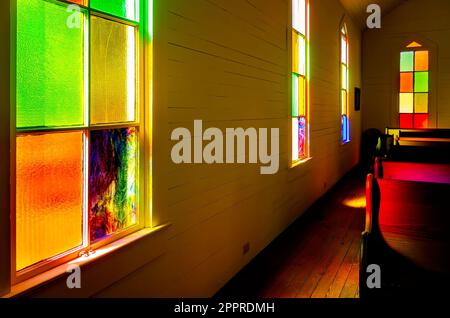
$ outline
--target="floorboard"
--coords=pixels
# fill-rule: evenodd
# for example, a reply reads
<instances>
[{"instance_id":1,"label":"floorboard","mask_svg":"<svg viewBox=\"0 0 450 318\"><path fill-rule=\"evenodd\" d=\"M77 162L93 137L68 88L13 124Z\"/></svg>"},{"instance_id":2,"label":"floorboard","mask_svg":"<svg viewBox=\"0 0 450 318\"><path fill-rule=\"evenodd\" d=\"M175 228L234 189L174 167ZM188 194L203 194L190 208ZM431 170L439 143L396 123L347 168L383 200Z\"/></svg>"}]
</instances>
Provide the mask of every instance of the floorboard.
<instances>
[{"instance_id":1,"label":"floorboard","mask_svg":"<svg viewBox=\"0 0 450 318\"><path fill-rule=\"evenodd\" d=\"M365 208L365 176L357 169L348 174L328 193L321 199L235 277L218 293L216 297L243 296L269 298L359 298L359 288L358 284L360 236L364 228Z\"/></svg>"}]
</instances>

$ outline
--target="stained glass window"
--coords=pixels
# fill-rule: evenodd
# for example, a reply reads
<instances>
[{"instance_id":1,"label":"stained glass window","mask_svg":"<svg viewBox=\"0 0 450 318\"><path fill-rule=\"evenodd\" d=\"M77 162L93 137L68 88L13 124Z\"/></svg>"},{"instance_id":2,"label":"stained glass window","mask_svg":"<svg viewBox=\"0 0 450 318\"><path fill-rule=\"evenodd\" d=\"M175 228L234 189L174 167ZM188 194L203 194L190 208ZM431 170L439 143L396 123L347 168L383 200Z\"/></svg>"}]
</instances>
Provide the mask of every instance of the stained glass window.
<instances>
[{"instance_id":1,"label":"stained glass window","mask_svg":"<svg viewBox=\"0 0 450 318\"><path fill-rule=\"evenodd\" d=\"M413 42L407 46L407 50L400 53L400 81L399 104L399 110L400 128L428 128L429 120L429 51L423 49L422 45L417 42Z\"/></svg>"},{"instance_id":2,"label":"stained glass window","mask_svg":"<svg viewBox=\"0 0 450 318\"><path fill-rule=\"evenodd\" d=\"M42 265L63 256L76 257L80 250L101 244L108 238L120 237L139 226L139 149L142 126L139 121L139 104L138 65L140 49L139 34L144 31L143 17L139 17L141 6L147 6L146 1L132 0L74 0L68 1L17 0L17 39L16 170L15 253L15 266L19 276L25 268L28 272L40 269ZM81 5L80 10L72 10L74 4Z\"/></svg>"},{"instance_id":3,"label":"stained glass window","mask_svg":"<svg viewBox=\"0 0 450 318\"><path fill-rule=\"evenodd\" d=\"M309 24L309 5L308 0L292 0L292 111L291 115L292 119L292 161L295 163L308 157L309 153L309 94Z\"/></svg>"},{"instance_id":4,"label":"stained glass window","mask_svg":"<svg viewBox=\"0 0 450 318\"><path fill-rule=\"evenodd\" d=\"M341 54L341 58L340 75L341 81L340 86L341 94L341 137L342 143L346 143L350 142L350 127L348 95L349 85L348 81L349 67L349 41L348 37L347 28L345 24L341 27L340 33L341 41L341 48L340 46Z\"/></svg>"}]
</instances>

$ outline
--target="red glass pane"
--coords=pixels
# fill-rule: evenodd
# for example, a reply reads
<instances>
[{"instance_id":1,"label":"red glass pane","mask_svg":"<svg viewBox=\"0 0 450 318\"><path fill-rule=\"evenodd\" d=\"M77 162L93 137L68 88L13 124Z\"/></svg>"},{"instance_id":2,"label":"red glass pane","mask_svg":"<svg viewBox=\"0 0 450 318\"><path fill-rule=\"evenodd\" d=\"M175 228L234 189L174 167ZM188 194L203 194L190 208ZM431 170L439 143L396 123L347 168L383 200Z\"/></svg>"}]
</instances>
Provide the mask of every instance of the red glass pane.
<instances>
[{"instance_id":1,"label":"red glass pane","mask_svg":"<svg viewBox=\"0 0 450 318\"><path fill-rule=\"evenodd\" d=\"M427 114L415 114L414 117L414 128L417 129L424 129L428 128L429 115Z\"/></svg>"},{"instance_id":2,"label":"red glass pane","mask_svg":"<svg viewBox=\"0 0 450 318\"><path fill-rule=\"evenodd\" d=\"M400 128L412 128L414 127L413 122L413 114L400 114Z\"/></svg>"}]
</instances>

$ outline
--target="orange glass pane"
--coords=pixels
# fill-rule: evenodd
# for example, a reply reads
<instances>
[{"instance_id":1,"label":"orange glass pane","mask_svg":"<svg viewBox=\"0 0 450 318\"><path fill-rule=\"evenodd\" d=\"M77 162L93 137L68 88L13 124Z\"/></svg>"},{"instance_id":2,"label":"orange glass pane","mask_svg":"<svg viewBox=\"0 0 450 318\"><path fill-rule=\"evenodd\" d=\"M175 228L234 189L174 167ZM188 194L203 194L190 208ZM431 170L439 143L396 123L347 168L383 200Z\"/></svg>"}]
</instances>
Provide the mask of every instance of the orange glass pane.
<instances>
[{"instance_id":1,"label":"orange glass pane","mask_svg":"<svg viewBox=\"0 0 450 318\"><path fill-rule=\"evenodd\" d=\"M82 245L83 185L83 132L78 132L36 135L26 135L17 137L16 198L16 269L20 270L47 259L68 251Z\"/></svg>"},{"instance_id":2,"label":"orange glass pane","mask_svg":"<svg viewBox=\"0 0 450 318\"><path fill-rule=\"evenodd\" d=\"M348 102L347 91L343 90L341 90L341 115L347 115L348 111Z\"/></svg>"},{"instance_id":3,"label":"orange glass pane","mask_svg":"<svg viewBox=\"0 0 450 318\"><path fill-rule=\"evenodd\" d=\"M410 43L407 47L408 48L417 48L422 46L422 45L414 41Z\"/></svg>"},{"instance_id":4,"label":"orange glass pane","mask_svg":"<svg viewBox=\"0 0 450 318\"><path fill-rule=\"evenodd\" d=\"M414 80L413 73L411 72L407 72L409 73L400 73L400 92L403 93L411 93L413 92Z\"/></svg>"},{"instance_id":5,"label":"orange glass pane","mask_svg":"<svg viewBox=\"0 0 450 318\"><path fill-rule=\"evenodd\" d=\"M429 52L427 51L416 51L415 54L415 71L428 71L429 69Z\"/></svg>"}]
</instances>

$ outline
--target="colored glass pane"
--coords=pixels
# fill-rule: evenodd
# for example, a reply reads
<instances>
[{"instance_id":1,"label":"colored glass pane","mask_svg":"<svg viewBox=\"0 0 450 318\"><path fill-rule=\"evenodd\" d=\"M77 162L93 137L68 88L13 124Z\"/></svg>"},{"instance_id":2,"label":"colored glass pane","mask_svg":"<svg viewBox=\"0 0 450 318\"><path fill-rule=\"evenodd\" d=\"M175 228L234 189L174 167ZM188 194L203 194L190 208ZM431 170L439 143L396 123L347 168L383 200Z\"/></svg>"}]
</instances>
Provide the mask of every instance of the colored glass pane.
<instances>
[{"instance_id":1,"label":"colored glass pane","mask_svg":"<svg viewBox=\"0 0 450 318\"><path fill-rule=\"evenodd\" d=\"M428 104L428 100L429 96L428 93L419 93L414 95L414 112L417 113L428 113L429 111Z\"/></svg>"},{"instance_id":2,"label":"colored glass pane","mask_svg":"<svg viewBox=\"0 0 450 318\"><path fill-rule=\"evenodd\" d=\"M298 161L296 160L300 159L299 154L299 145L298 141L299 131L299 118L295 117L297 118L292 118L292 157L293 161Z\"/></svg>"},{"instance_id":3,"label":"colored glass pane","mask_svg":"<svg viewBox=\"0 0 450 318\"><path fill-rule=\"evenodd\" d=\"M415 54L415 71L428 71L429 69L429 52L427 51L416 51Z\"/></svg>"},{"instance_id":4,"label":"colored glass pane","mask_svg":"<svg viewBox=\"0 0 450 318\"><path fill-rule=\"evenodd\" d=\"M348 104L347 106L348 100L347 95L347 91L343 90L341 90L341 114L347 114L348 112Z\"/></svg>"},{"instance_id":5,"label":"colored glass pane","mask_svg":"<svg viewBox=\"0 0 450 318\"><path fill-rule=\"evenodd\" d=\"M298 91L298 115L301 116L306 116L306 83L305 78L300 76L298 79L299 86Z\"/></svg>"},{"instance_id":6,"label":"colored glass pane","mask_svg":"<svg viewBox=\"0 0 450 318\"><path fill-rule=\"evenodd\" d=\"M343 64L347 64L348 62L348 45L346 36L342 36L341 39L341 63Z\"/></svg>"},{"instance_id":7,"label":"colored glass pane","mask_svg":"<svg viewBox=\"0 0 450 318\"><path fill-rule=\"evenodd\" d=\"M400 113L413 113L414 111L414 94L410 93L401 93L400 96Z\"/></svg>"},{"instance_id":8,"label":"colored glass pane","mask_svg":"<svg viewBox=\"0 0 450 318\"><path fill-rule=\"evenodd\" d=\"M400 67L400 71L403 72L410 72L414 71L414 52L401 52Z\"/></svg>"},{"instance_id":9,"label":"colored glass pane","mask_svg":"<svg viewBox=\"0 0 450 318\"><path fill-rule=\"evenodd\" d=\"M400 92L405 93L411 93L413 92L414 82L414 74L413 72L409 72L407 73L400 73Z\"/></svg>"},{"instance_id":10,"label":"colored glass pane","mask_svg":"<svg viewBox=\"0 0 450 318\"><path fill-rule=\"evenodd\" d=\"M90 0L90 4L91 8L102 12L116 16L122 18L135 21L139 21L139 0Z\"/></svg>"},{"instance_id":11,"label":"colored glass pane","mask_svg":"<svg viewBox=\"0 0 450 318\"><path fill-rule=\"evenodd\" d=\"M408 48L417 48L422 46L422 45L414 41L415 42L411 42L407 47Z\"/></svg>"},{"instance_id":12,"label":"colored glass pane","mask_svg":"<svg viewBox=\"0 0 450 318\"><path fill-rule=\"evenodd\" d=\"M347 66L343 65L341 65L341 88L345 90L349 89L348 88L348 77Z\"/></svg>"},{"instance_id":13,"label":"colored glass pane","mask_svg":"<svg viewBox=\"0 0 450 318\"><path fill-rule=\"evenodd\" d=\"M78 27L68 28L67 23L68 19L67 6L46 1L18 0L17 7L17 128L83 125L84 113L84 31L83 14L81 14L81 23Z\"/></svg>"},{"instance_id":14,"label":"colored glass pane","mask_svg":"<svg viewBox=\"0 0 450 318\"><path fill-rule=\"evenodd\" d=\"M299 74L305 76L306 74L306 45L305 38L301 37L299 37L299 47L298 51L299 57L298 55L299 70Z\"/></svg>"},{"instance_id":15,"label":"colored glass pane","mask_svg":"<svg viewBox=\"0 0 450 318\"><path fill-rule=\"evenodd\" d=\"M16 269L20 270L47 259L68 251L82 245L83 185L83 132L78 132L36 135L25 135L17 137L16 162Z\"/></svg>"},{"instance_id":16,"label":"colored glass pane","mask_svg":"<svg viewBox=\"0 0 450 318\"><path fill-rule=\"evenodd\" d=\"M429 86L429 79L428 72L417 72L415 73L414 74L415 78L414 83L414 90L416 93L421 92L428 92Z\"/></svg>"},{"instance_id":17,"label":"colored glass pane","mask_svg":"<svg viewBox=\"0 0 450 318\"><path fill-rule=\"evenodd\" d=\"M298 112L299 108L299 82L298 75L294 74L292 76L292 117L297 117L299 116Z\"/></svg>"},{"instance_id":18,"label":"colored glass pane","mask_svg":"<svg viewBox=\"0 0 450 318\"><path fill-rule=\"evenodd\" d=\"M300 37L297 32L293 31L292 34L292 70L293 72L298 74L300 73L299 68L299 43Z\"/></svg>"},{"instance_id":19,"label":"colored glass pane","mask_svg":"<svg viewBox=\"0 0 450 318\"><path fill-rule=\"evenodd\" d=\"M413 121L413 114L400 114L400 128L409 129L414 128Z\"/></svg>"},{"instance_id":20,"label":"colored glass pane","mask_svg":"<svg viewBox=\"0 0 450 318\"><path fill-rule=\"evenodd\" d=\"M342 142L344 142L344 143L349 141L349 121L347 116L346 115L342 115L341 123L342 127Z\"/></svg>"},{"instance_id":21,"label":"colored glass pane","mask_svg":"<svg viewBox=\"0 0 450 318\"><path fill-rule=\"evenodd\" d=\"M81 5L86 5L86 1L88 0L67 0L70 2Z\"/></svg>"},{"instance_id":22,"label":"colored glass pane","mask_svg":"<svg viewBox=\"0 0 450 318\"><path fill-rule=\"evenodd\" d=\"M306 0L292 0L292 22L293 28L303 35L306 35Z\"/></svg>"},{"instance_id":23,"label":"colored glass pane","mask_svg":"<svg viewBox=\"0 0 450 318\"><path fill-rule=\"evenodd\" d=\"M301 159L305 157L306 155L306 136L307 132L306 131L307 127L306 118L302 116L303 117L299 117L298 122L298 140L297 138L298 144L298 157Z\"/></svg>"},{"instance_id":24,"label":"colored glass pane","mask_svg":"<svg viewBox=\"0 0 450 318\"><path fill-rule=\"evenodd\" d=\"M417 129L424 129L428 128L428 124L429 116L428 114L415 114L414 117L414 128Z\"/></svg>"},{"instance_id":25,"label":"colored glass pane","mask_svg":"<svg viewBox=\"0 0 450 318\"><path fill-rule=\"evenodd\" d=\"M97 124L114 123L131 121L135 121L136 93L136 61L135 28L109 20L93 16L91 18L91 124Z\"/></svg>"},{"instance_id":26,"label":"colored glass pane","mask_svg":"<svg viewBox=\"0 0 450 318\"><path fill-rule=\"evenodd\" d=\"M121 129L94 131L91 132L90 148L90 158L89 163L90 167L89 176L89 209L90 237L93 242L128 228L136 223L137 219L136 212L136 194L137 134L134 128L128 129Z\"/></svg>"}]
</instances>

